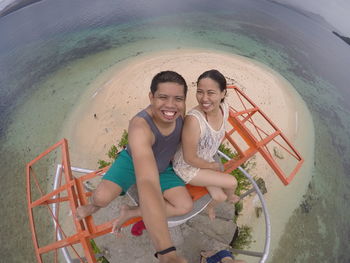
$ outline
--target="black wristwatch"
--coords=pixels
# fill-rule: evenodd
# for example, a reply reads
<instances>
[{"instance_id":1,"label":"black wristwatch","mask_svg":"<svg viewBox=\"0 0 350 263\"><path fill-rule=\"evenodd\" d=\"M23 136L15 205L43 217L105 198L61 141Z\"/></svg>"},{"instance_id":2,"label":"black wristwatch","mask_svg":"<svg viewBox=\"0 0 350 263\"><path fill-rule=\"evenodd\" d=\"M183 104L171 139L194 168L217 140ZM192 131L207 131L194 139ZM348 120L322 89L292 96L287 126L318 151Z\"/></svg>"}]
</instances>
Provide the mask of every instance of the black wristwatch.
<instances>
[{"instance_id":1,"label":"black wristwatch","mask_svg":"<svg viewBox=\"0 0 350 263\"><path fill-rule=\"evenodd\" d=\"M159 251L154 254L154 255L157 259L159 254L162 255L169 253L173 251L176 251L176 249L173 245L172 247L170 247L166 249Z\"/></svg>"}]
</instances>

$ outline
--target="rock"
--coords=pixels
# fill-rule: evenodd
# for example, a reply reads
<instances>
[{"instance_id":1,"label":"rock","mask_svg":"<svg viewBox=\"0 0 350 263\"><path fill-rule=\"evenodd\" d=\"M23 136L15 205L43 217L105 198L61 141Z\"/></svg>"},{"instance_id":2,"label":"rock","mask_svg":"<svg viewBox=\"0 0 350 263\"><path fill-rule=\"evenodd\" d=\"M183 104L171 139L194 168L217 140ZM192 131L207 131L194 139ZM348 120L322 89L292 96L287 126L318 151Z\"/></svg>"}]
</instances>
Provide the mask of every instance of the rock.
<instances>
[{"instance_id":1,"label":"rock","mask_svg":"<svg viewBox=\"0 0 350 263\"><path fill-rule=\"evenodd\" d=\"M235 205L230 203L225 202L217 205L215 209L216 210L216 214L217 218L219 218L229 220L234 220L235 214Z\"/></svg>"},{"instance_id":2,"label":"rock","mask_svg":"<svg viewBox=\"0 0 350 263\"><path fill-rule=\"evenodd\" d=\"M274 154L277 158L282 159L284 159L283 153L275 146L273 148Z\"/></svg>"},{"instance_id":3,"label":"rock","mask_svg":"<svg viewBox=\"0 0 350 263\"><path fill-rule=\"evenodd\" d=\"M255 207L255 209L256 217L259 218L262 212L262 207Z\"/></svg>"},{"instance_id":4,"label":"rock","mask_svg":"<svg viewBox=\"0 0 350 263\"><path fill-rule=\"evenodd\" d=\"M200 214L187 222L187 225L201 233L205 234L212 239L214 239L224 244L229 244L234 234L236 228L236 224L231 220L229 220L218 218L210 222L209 216Z\"/></svg>"},{"instance_id":5,"label":"rock","mask_svg":"<svg viewBox=\"0 0 350 263\"><path fill-rule=\"evenodd\" d=\"M266 194L267 192L267 190L265 182L262 178L258 178L256 181L257 184L262 194Z\"/></svg>"}]
</instances>

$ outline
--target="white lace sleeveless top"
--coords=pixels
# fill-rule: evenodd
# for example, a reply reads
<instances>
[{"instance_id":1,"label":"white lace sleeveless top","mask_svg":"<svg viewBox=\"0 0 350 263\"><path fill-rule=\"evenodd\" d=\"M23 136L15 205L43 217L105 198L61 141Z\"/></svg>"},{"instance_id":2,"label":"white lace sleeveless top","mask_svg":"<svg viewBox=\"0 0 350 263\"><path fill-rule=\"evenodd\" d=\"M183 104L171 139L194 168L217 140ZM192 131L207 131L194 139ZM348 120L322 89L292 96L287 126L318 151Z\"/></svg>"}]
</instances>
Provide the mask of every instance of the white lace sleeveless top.
<instances>
[{"instance_id":1,"label":"white lace sleeveless top","mask_svg":"<svg viewBox=\"0 0 350 263\"><path fill-rule=\"evenodd\" d=\"M210 162L214 161L213 157L216 153L218 149L225 134L226 128L226 122L228 118L229 110L229 106L225 103L221 103L221 108L223 112L223 122L219 130L215 130L210 126L205 117L201 112L195 109L192 109L186 114L194 116L198 120L200 127L200 137L198 145L197 152L198 157ZM197 174L200 168L193 167L185 162L183 156L182 148L181 145L175 154L173 162L173 168L176 173L185 183L189 183Z\"/></svg>"}]
</instances>

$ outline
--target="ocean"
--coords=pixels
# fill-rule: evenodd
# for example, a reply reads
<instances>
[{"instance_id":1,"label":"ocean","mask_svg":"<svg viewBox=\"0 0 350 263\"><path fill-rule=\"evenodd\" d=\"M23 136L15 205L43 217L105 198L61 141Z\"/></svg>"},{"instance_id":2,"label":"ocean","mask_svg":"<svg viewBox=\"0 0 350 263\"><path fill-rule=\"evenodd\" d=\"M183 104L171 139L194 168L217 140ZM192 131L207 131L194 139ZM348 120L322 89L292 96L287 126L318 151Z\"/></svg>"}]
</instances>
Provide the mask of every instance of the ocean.
<instances>
[{"instance_id":1,"label":"ocean","mask_svg":"<svg viewBox=\"0 0 350 263\"><path fill-rule=\"evenodd\" d=\"M329 30L307 16L268 1L248 0L223 1L195 0L181 0L166 3L160 0L140 1L44 0L33 4L0 18L0 154L1 178L0 191L2 208L0 212L1 246L0 257L10 262L36 262L28 223L25 193L25 164L58 140L62 124L74 107L75 103L88 88L90 83L109 68L130 58L150 52L190 48L199 48L222 51L248 57L262 63L278 72L292 84L306 103L311 113L315 127L315 165L311 181L300 207L295 210L287 225L278 247L274 251L268 262L350 262L350 255L346 252L350 241L350 172L350 101L349 75L350 61L350 47Z\"/></svg>"}]
</instances>

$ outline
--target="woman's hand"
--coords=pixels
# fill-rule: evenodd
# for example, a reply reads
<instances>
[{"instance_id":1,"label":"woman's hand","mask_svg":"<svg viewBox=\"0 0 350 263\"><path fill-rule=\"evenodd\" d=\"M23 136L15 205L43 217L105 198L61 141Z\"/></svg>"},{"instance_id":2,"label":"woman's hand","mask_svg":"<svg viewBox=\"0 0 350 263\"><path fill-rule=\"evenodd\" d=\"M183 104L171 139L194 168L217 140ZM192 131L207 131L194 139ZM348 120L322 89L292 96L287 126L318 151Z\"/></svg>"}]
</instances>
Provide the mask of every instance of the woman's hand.
<instances>
[{"instance_id":1,"label":"woman's hand","mask_svg":"<svg viewBox=\"0 0 350 263\"><path fill-rule=\"evenodd\" d=\"M210 165L210 169L212 170L221 171L221 164L217 162L211 162Z\"/></svg>"}]
</instances>

